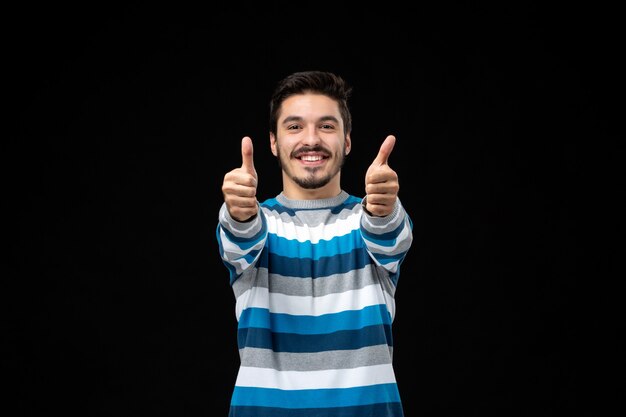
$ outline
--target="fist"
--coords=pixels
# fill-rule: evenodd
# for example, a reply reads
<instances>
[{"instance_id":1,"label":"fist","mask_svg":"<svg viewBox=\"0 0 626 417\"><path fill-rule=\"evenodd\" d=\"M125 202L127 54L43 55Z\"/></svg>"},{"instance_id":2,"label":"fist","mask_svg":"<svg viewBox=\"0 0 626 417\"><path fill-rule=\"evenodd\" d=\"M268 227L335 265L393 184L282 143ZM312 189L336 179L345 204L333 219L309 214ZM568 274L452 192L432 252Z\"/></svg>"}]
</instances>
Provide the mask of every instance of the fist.
<instances>
[{"instance_id":1,"label":"fist","mask_svg":"<svg viewBox=\"0 0 626 417\"><path fill-rule=\"evenodd\" d=\"M365 181L366 203L365 210L375 216L384 217L390 214L393 210L399 190L399 185L397 173L388 165L388 158L392 151L395 144L395 136L389 134L381 146L377 156L366 172Z\"/></svg>"},{"instance_id":2,"label":"fist","mask_svg":"<svg viewBox=\"0 0 626 417\"><path fill-rule=\"evenodd\" d=\"M258 179L253 160L253 146L250 137L244 137L241 142L242 166L227 173L224 177L222 191L227 209L231 217L238 221L243 222L248 220L255 216L258 212L258 203L256 198L257 184Z\"/></svg>"}]
</instances>

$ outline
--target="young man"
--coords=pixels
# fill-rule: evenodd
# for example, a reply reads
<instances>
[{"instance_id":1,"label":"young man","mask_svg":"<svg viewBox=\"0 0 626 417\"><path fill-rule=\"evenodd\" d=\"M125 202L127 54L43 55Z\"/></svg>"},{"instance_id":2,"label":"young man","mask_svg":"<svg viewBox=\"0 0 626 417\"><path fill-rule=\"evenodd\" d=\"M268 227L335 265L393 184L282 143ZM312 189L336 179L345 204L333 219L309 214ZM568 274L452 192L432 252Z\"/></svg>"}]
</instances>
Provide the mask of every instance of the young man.
<instances>
[{"instance_id":1,"label":"young man","mask_svg":"<svg viewBox=\"0 0 626 417\"><path fill-rule=\"evenodd\" d=\"M347 104L351 89L340 77L328 72L310 71L294 73L279 82L270 102L270 144L282 170L283 191L259 204L256 195L258 177L253 162L253 145L249 136L242 139L242 166L226 173L222 187L224 202L220 210L217 231L220 255L230 274L230 281L235 296L238 325L238 345L241 362L231 401L230 417L373 416L379 417L404 416L392 363L393 344L391 327L395 311L394 296L402 263L412 243L412 222L398 199L399 184L396 172L389 167L388 159L395 143L395 136L387 136L365 176L365 198L356 198L342 189L340 179L343 163L351 148L351 115Z\"/></svg>"}]
</instances>

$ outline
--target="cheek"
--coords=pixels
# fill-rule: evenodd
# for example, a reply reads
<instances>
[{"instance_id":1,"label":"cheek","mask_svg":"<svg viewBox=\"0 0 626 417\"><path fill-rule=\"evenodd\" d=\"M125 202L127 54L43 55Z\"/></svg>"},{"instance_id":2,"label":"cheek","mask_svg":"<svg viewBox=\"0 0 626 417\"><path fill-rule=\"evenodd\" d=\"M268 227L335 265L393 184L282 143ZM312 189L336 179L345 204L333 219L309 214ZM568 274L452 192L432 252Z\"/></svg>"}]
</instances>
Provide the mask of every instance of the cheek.
<instances>
[{"instance_id":1,"label":"cheek","mask_svg":"<svg viewBox=\"0 0 626 417\"><path fill-rule=\"evenodd\" d=\"M280 142L280 144L276 141L275 148L275 153L273 153L277 156L281 156L284 158L289 158L289 157L294 149L294 144L284 140Z\"/></svg>"}]
</instances>

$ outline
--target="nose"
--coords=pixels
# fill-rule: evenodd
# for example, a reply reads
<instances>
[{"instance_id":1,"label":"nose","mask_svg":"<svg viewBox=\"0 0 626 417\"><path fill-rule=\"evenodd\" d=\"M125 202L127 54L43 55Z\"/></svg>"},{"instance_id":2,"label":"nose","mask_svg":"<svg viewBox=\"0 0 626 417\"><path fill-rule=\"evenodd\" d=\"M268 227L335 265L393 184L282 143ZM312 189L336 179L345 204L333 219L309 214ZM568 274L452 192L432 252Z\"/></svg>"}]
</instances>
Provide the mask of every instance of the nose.
<instances>
[{"instance_id":1,"label":"nose","mask_svg":"<svg viewBox=\"0 0 626 417\"><path fill-rule=\"evenodd\" d=\"M316 125L308 125L304 132L302 143L305 145L309 146L313 146L319 144L321 140Z\"/></svg>"}]
</instances>

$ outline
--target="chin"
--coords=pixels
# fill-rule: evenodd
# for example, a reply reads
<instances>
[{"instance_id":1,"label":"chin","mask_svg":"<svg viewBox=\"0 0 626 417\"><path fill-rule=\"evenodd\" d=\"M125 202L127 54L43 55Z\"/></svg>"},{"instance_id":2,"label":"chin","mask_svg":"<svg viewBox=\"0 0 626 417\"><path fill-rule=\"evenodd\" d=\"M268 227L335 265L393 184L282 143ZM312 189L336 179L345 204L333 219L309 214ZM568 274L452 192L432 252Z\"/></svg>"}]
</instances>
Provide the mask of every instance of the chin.
<instances>
[{"instance_id":1,"label":"chin","mask_svg":"<svg viewBox=\"0 0 626 417\"><path fill-rule=\"evenodd\" d=\"M325 186L330 182L331 178L329 176L324 178L293 178L294 182L302 188L305 189L317 189L321 188Z\"/></svg>"}]
</instances>

